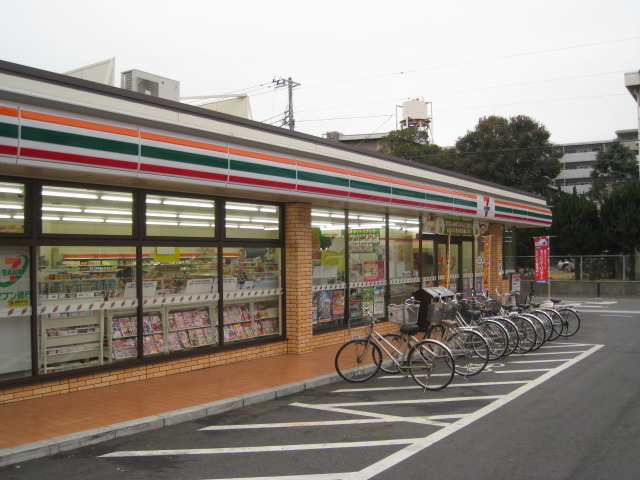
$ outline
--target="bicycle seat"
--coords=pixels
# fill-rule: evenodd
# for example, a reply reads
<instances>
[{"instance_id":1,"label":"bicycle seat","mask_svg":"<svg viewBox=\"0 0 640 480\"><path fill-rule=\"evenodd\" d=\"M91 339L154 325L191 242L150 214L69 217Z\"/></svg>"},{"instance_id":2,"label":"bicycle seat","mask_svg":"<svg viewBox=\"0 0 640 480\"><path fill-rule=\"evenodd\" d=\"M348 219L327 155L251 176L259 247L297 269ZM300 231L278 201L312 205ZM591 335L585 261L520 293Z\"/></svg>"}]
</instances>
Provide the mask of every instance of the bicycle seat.
<instances>
[{"instance_id":1,"label":"bicycle seat","mask_svg":"<svg viewBox=\"0 0 640 480\"><path fill-rule=\"evenodd\" d=\"M407 335L415 335L419 330L419 326L416 324L411 324L409 325L402 325L400 328L400 332Z\"/></svg>"},{"instance_id":2,"label":"bicycle seat","mask_svg":"<svg viewBox=\"0 0 640 480\"><path fill-rule=\"evenodd\" d=\"M549 299L550 301L554 303L554 305L561 302L561 300L553 299Z\"/></svg>"},{"instance_id":3,"label":"bicycle seat","mask_svg":"<svg viewBox=\"0 0 640 480\"><path fill-rule=\"evenodd\" d=\"M482 311L480 310L468 310L467 313L472 319L476 319L480 317L482 315Z\"/></svg>"},{"instance_id":4,"label":"bicycle seat","mask_svg":"<svg viewBox=\"0 0 640 480\"><path fill-rule=\"evenodd\" d=\"M457 325L457 323L456 321L446 320L441 320L442 325L446 327L447 328L451 328Z\"/></svg>"},{"instance_id":5,"label":"bicycle seat","mask_svg":"<svg viewBox=\"0 0 640 480\"><path fill-rule=\"evenodd\" d=\"M540 307L541 304L539 303L530 303L529 305L535 309Z\"/></svg>"}]
</instances>

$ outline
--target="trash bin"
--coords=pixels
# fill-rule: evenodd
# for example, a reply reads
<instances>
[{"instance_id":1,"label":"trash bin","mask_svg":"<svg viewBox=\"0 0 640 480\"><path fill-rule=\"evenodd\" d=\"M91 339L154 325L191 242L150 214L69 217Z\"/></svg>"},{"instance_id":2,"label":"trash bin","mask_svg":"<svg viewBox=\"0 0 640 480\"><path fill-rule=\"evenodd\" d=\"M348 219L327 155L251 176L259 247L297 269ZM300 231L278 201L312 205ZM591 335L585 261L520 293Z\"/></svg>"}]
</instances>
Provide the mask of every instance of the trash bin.
<instances>
[{"instance_id":1,"label":"trash bin","mask_svg":"<svg viewBox=\"0 0 640 480\"><path fill-rule=\"evenodd\" d=\"M429 313L433 313L435 309L429 309L429 306L441 300L453 300L455 296L454 292L445 287L440 286L436 287L427 287L419 289L411 294L415 299L420 302L420 307L418 313L418 321L419 331L427 332L432 323Z\"/></svg>"}]
</instances>

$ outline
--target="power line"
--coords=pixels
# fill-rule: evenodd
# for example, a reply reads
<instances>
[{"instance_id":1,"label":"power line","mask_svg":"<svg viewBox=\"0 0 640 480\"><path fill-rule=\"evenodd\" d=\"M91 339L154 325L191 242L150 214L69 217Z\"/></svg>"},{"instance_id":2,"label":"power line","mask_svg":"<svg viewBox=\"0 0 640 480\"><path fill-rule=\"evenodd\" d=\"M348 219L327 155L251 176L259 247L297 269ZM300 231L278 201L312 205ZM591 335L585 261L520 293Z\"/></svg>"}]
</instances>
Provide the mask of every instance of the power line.
<instances>
[{"instance_id":1,"label":"power line","mask_svg":"<svg viewBox=\"0 0 640 480\"><path fill-rule=\"evenodd\" d=\"M584 44L534 51L520 53L496 57L489 57L481 59L455 63L418 68L410 70L362 77L351 79L339 80L322 84L310 85L302 88L315 88L352 82L393 76L404 75L418 72L438 69L455 67L486 62L514 58L531 55L535 55L588 47L607 44L636 40L640 39L640 36L585 44Z\"/></svg>"}]
</instances>

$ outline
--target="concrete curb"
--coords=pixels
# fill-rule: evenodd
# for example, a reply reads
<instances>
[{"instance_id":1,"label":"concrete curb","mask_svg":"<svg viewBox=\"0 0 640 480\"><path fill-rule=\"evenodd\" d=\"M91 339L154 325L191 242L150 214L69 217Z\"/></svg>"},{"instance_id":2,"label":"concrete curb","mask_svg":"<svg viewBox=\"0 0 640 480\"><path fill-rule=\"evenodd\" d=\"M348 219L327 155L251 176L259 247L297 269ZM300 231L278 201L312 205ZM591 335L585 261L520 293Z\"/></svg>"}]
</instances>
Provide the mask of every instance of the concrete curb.
<instances>
[{"instance_id":1,"label":"concrete curb","mask_svg":"<svg viewBox=\"0 0 640 480\"><path fill-rule=\"evenodd\" d=\"M325 375L224 399L160 414L132 420L40 441L16 446L0 450L0 467L6 466L52 455L82 447L134 434L211 416L248 406L282 397L339 381L340 377L336 374Z\"/></svg>"}]
</instances>

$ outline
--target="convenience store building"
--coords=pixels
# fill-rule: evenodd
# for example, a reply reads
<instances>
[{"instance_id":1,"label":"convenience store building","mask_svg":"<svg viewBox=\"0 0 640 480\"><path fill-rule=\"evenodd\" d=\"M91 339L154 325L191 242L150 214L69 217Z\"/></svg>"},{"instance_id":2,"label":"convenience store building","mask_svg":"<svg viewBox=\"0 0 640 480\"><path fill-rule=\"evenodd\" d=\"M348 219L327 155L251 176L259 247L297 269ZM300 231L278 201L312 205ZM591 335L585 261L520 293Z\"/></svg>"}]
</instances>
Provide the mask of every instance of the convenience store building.
<instances>
[{"instance_id":1,"label":"convenience store building","mask_svg":"<svg viewBox=\"0 0 640 480\"><path fill-rule=\"evenodd\" d=\"M515 268L514 228L551 225L551 212L540 197L392 157L180 103L0 61L0 404L188 371L253 358L310 351L316 346L343 343L348 319L361 316L365 308L385 320L388 305L401 303L418 288L442 284L454 290L508 288L508 274Z\"/></svg>"}]
</instances>

